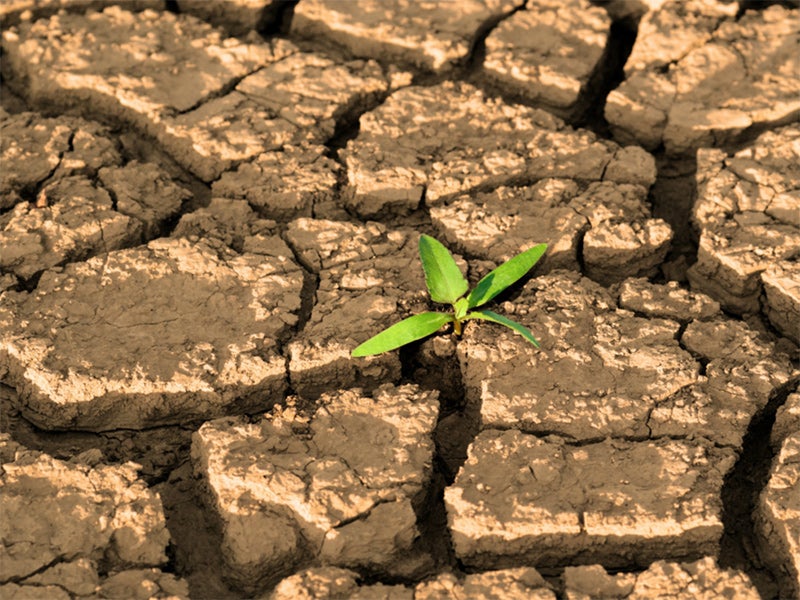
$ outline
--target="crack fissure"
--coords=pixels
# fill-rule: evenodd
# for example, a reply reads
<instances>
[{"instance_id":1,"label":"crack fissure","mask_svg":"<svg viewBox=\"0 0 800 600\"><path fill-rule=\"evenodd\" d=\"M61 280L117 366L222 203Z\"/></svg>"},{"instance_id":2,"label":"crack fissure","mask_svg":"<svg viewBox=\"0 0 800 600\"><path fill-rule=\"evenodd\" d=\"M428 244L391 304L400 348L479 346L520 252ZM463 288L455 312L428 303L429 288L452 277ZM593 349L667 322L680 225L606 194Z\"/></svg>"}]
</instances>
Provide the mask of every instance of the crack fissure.
<instances>
[{"instance_id":1,"label":"crack fissure","mask_svg":"<svg viewBox=\"0 0 800 600\"><path fill-rule=\"evenodd\" d=\"M37 585L35 584L25 583L26 579L42 574L53 567L65 561L64 555L56 557L51 561L32 571L23 575L9 577L9 578L0 582L0 584L13 583L31 585ZM13 556L13 551L9 553ZM13 547L14 543L9 545ZM18 542L23 544L26 542Z\"/></svg>"},{"instance_id":2,"label":"crack fissure","mask_svg":"<svg viewBox=\"0 0 800 600\"><path fill-rule=\"evenodd\" d=\"M674 232L668 253L661 266L674 265L673 271L664 271L664 275L667 280L685 281L685 270L697 261L699 237L692 224L692 213L697 197L697 183L696 179L697 165L695 158L668 158L662 153L656 156L657 173L655 182L649 191L648 196L652 217L666 222Z\"/></svg>"},{"instance_id":3,"label":"crack fissure","mask_svg":"<svg viewBox=\"0 0 800 600\"><path fill-rule=\"evenodd\" d=\"M239 76L232 78L223 84L220 88L209 93L187 108L175 111L173 116L181 116L195 111L212 101L228 95L235 91L236 87L245 79L253 75L266 68L263 64ZM243 94L252 101L255 101L247 95Z\"/></svg>"},{"instance_id":4,"label":"crack fissure","mask_svg":"<svg viewBox=\"0 0 800 600\"><path fill-rule=\"evenodd\" d=\"M770 444L770 433L774 425L777 411L796 387L797 383L796 378L775 391L765 407L753 417L746 433L738 460L725 478L721 494L722 504L722 518L724 529L720 545L719 565L723 568L734 568L742 570L749 575L763 597L769 598L774 587L775 575L766 566L762 566L755 550L757 535L753 517L759 497L767 484L774 454Z\"/></svg>"},{"instance_id":5,"label":"crack fissure","mask_svg":"<svg viewBox=\"0 0 800 600\"><path fill-rule=\"evenodd\" d=\"M578 96L566 120L574 126L587 128L596 132L608 132L608 125L604 113L607 97L611 91L620 85L625 79L624 67L631 53L638 34L639 17L627 17L613 21L610 27L605 47L601 56L587 80L581 87Z\"/></svg>"},{"instance_id":6,"label":"crack fissure","mask_svg":"<svg viewBox=\"0 0 800 600\"><path fill-rule=\"evenodd\" d=\"M280 0L272 2L266 2L259 16L255 29L258 34L267 39L279 35L288 35L290 31L296 5L298 4L299 0Z\"/></svg>"},{"instance_id":7,"label":"crack fissure","mask_svg":"<svg viewBox=\"0 0 800 600\"><path fill-rule=\"evenodd\" d=\"M317 292L319 288L320 280L320 276L302 256L301 252L296 248L289 237L284 234L280 237L287 245L292 253L295 261L302 270L303 278L303 282L300 293L301 304L297 314L297 322L293 329L293 334L290 334L286 343L300 335L311 318L314 307L317 301Z\"/></svg>"},{"instance_id":8,"label":"crack fissure","mask_svg":"<svg viewBox=\"0 0 800 600\"><path fill-rule=\"evenodd\" d=\"M526 8L526 3L522 2L511 10L488 18L478 27L472 39L468 53L462 61L463 67L462 77L473 74L482 68L486 54L486 40L497 27L504 21L511 17L516 13Z\"/></svg>"}]
</instances>

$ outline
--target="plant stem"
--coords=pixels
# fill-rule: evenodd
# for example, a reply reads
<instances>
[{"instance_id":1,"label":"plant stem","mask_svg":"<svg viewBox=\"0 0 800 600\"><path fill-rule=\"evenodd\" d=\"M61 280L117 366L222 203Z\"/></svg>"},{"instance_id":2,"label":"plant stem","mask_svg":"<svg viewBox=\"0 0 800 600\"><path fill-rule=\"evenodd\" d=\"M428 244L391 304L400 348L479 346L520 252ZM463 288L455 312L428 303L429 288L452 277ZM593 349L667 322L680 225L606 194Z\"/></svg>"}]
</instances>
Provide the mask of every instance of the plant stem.
<instances>
[{"instance_id":1,"label":"plant stem","mask_svg":"<svg viewBox=\"0 0 800 600\"><path fill-rule=\"evenodd\" d=\"M460 337L462 334L462 328L461 321L455 318L454 323L454 331L456 335Z\"/></svg>"}]
</instances>

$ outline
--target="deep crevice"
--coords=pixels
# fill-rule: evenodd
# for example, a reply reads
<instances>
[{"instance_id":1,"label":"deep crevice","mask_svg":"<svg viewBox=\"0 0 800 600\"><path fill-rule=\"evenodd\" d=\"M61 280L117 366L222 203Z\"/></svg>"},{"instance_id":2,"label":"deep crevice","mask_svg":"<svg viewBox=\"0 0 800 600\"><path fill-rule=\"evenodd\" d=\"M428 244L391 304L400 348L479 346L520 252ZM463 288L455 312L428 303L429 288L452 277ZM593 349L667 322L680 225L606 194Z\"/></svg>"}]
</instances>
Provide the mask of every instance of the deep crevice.
<instances>
[{"instance_id":1,"label":"deep crevice","mask_svg":"<svg viewBox=\"0 0 800 600\"><path fill-rule=\"evenodd\" d=\"M303 283L300 294L301 298L301 306L297 313L298 321L295 327L295 335L301 333L310 319L316 302L316 296L319 286L320 278L318 274L305 269L303 269Z\"/></svg>"},{"instance_id":2,"label":"deep crevice","mask_svg":"<svg viewBox=\"0 0 800 600\"><path fill-rule=\"evenodd\" d=\"M155 488L162 500L167 528L170 532L169 565L175 574L186 579L192 599L234 600L243 597L238 593L233 591L223 579L224 565L220 551L222 535L218 519L205 505L198 480L193 475L188 454L183 463L172 471L168 479ZM208 518L209 511L212 517Z\"/></svg>"},{"instance_id":3,"label":"deep crevice","mask_svg":"<svg viewBox=\"0 0 800 600\"><path fill-rule=\"evenodd\" d=\"M523 2L511 10L507 12L489 17L479 26L474 35L467 55L462 61L464 74L473 73L481 68L484 62L486 54L486 40L492 32L498 25L518 12L525 9L527 3Z\"/></svg>"},{"instance_id":4,"label":"deep crevice","mask_svg":"<svg viewBox=\"0 0 800 600\"><path fill-rule=\"evenodd\" d=\"M98 432L68 429L47 430L41 428L26 418L21 409L19 395L14 386L0 382L0 431L8 434L13 441L32 451L43 452L58 460L91 464L117 465L132 461L141 465L140 476L150 487L162 481L178 463L180 455L188 450L191 434L201 426L205 419L199 419L176 425L161 425L137 429L119 429ZM101 453L95 458L80 457L89 451Z\"/></svg>"},{"instance_id":5,"label":"deep crevice","mask_svg":"<svg viewBox=\"0 0 800 600\"><path fill-rule=\"evenodd\" d=\"M20 113L30 111L30 109L26 101L19 95L10 90L6 82L4 77L0 74L0 108L1 108L11 115L19 114ZM0 63L3 59L3 53L0 51Z\"/></svg>"},{"instance_id":6,"label":"deep crevice","mask_svg":"<svg viewBox=\"0 0 800 600\"><path fill-rule=\"evenodd\" d=\"M588 128L608 138L608 124L604 115L606 100L609 93L625 80L624 67L630 55L637 36L639 19L634 16L612 21L604 50L588 79L582 87L567 119L573 126Z\"/></svg>"},{"instance_id":7,"label":"deep crevice","mask_svg":"<svg viewBox=\"0 0 800 600\"><path fill-rule=\"evenodd\" d=\"M286 235L284 230L280 238L286 243L293 255L295 262L302 268L303 282L300 293L300 307L297 313L297 322L291 331L287 331L285 337L279 345L278 352L285 360L285 372L286 390L280 404L285 404L287 399L291 396L301 396L295 388L290 366L291 356L287 345L299 337L310 320L317 301L316 297L320 282L320 275L303 258L300 252Z\"/></svg>"},{"instance_id":8,"label":"deep crevice","mask_svg":"<svg viewBox=\"0 0 800 600\"><path fill-rule=\"evenodd\" d=\"M359 113L357 116L353 115L347 119L341 119L337 121L333 133L325 144L329 151L331 158L338 154L338 150L345 148L348 142L358 137L360 130L360 116L374 109L375 105L372 108Z\"/></svg>"},{"instance_id":9,"label":"deep crevice","mask_svg":"<svg viewBox=\"0 0 800 600\"><path fill-rule=\"evenodd\" d=\"M741 452L735 465L726 476L721 494L722 504L722 518L724 529L720 545L719 565L723 568L734 568L742 570L748 574L763 598L776 598L775 576L760 561L755 551L757 535L754 524L753 515L760 495L767 483L774 455L770 443L770 433L775 422L777 409L784 404L788 396L796 388L797 381L791 381L775 391L766 406L753 417L743 441Z\"/></svg>"},{"instance_id":10,"label":"deep crevice","mask_svg":"<svg viewBox=\"0 0 800 600\"><path fill-rule=\"evenodd\" d=\"M277 0L279 1L266 3L259 16L258 21L256 26L256 30L262 37L267 38L278 35L287 35L291 28L291 24L294 14L294 10L299 0Z\"/></svg>"},{"instance_id":11,"label":"deep crevice","mask_svg":"<svg viewBox=\"0 0 800 600\"><path fill-rule=\"evenodd\" d=\"M427 495L421 506L415 509L417 516L417 525L420 532L419 545L421 550L428 553L432 560L431 568L420 577L415 577L413 583L417 583L420 579L455 567L456 563L454 549L449 529L447 525L447 514L444 499L444 492L449 482L447 477L441 470L441 464L437 453L434 459L432 478L428 485Z\"/></svg>"},{"instance_id":12,"label":"deep crevice","mask_svg":"<svg viewBox=\"0 0 800 600\"><path fill-rule=\"evenodd\" d=\"M44 271L40 271L28 278L24 278L17 276L17 291L30 293L34 291L38 287L39 283Z\"/></svg>"},{"instance_id":13,"label":"deep crevice","mask_svg":"<svg viewBox=\"0 0 800 600\"><path fill-rule=\"evenodd\" d=\"M578 264L579 271L582 275L586 273L586 262L584 252L584 247L586 234L591 230L591 224L587 218L586 221L586 226L581 229L578 234L576 246L576 260Z\"/></svg>"},{"instance_id":14,"label":"deep crevice","mask_svg":"<svg viewBox=\"0 0 800 600\"><path fill-rule=\"evenodd\" d=\"M336 162L339 168L336 174L336 181L332 190L332 196L328 202L321 202L319 199L315 198L312 204L311 209L312 217L316 219L326 219L337 221L351 222L360 224L362 221L352 208L348 206L344 200L344 191L347 186L347 168L335 148L327 147L324 154L328 158Z\"/></svg>"},{"instance_id":15,"label":"deep crevice","mask_svg":"<svg viewBox=\"0 0 800 600\"><path fill-rule=\"evenodd\" d=\"M672 228L673 236L669 252L660 266L665 280L686 282L686 269L697 261L698 237L692 225L691 215L697 194L696 176L697 166L695 158L684 158L666 157L663 153L656 155L657 174L656 179L648 194L648 201L651 206L653 218L661 218Z\"/></svg>"},{"instance_id":16,"label":"deep crevice","mask_svg":"<svg viewBox=\"0 0 800 600\"><path fill-rule=\"evenodd\" d=\"M419 507L415 507L421 536L418 542L421 549L430 555L435 568L428 576L458 568L447 519L444 495L445 488L453 483L456 473L466 458L467 448L477 432L471 427L462 427L468 420L465 416L466 401L460 366L456 353L456 343L452 336L441 335L405 346L400 349L403 381L413 383L424 389L438 391L440 407L436 428L432 434L435 447L432 466L433 470L426 497ZM403 582L411 584L419 583L425 577L417 577L414 581Z\"/></svg>"},{"instance_id":17,"label":"deep crevice","mask_svg":"<svg viewBox=\"0 0 800 600\"><path fill-rule=\"evenodd\" d=\"M101 185L97 185L98 189L105 191L109 196L111 200L112 205L112 209L114 212L118 212L118 198L115 190L111 186L107 187ZM103 232L102 227L100 227L101 237L103 237ZM106 251L104 243L104 253L108 252Z\"/></svg>"},{"instance_id":18,"label":"deep crevice","mask_svg":"<svg viewBox=\"0 0 800 600\"><path fill-rule=\"evenodd\" d=\"M382 73L386 85L385 89L375 92L359 93L349 102L339 107L335 112L335 122L334 129L330 136L323 142L330 152L334 152L345 147L348 141L355 138L360 131L360 121L362 116L376 109L384 103L393 92L389 75L384 68Z\"/></svg>"}]
</instances>

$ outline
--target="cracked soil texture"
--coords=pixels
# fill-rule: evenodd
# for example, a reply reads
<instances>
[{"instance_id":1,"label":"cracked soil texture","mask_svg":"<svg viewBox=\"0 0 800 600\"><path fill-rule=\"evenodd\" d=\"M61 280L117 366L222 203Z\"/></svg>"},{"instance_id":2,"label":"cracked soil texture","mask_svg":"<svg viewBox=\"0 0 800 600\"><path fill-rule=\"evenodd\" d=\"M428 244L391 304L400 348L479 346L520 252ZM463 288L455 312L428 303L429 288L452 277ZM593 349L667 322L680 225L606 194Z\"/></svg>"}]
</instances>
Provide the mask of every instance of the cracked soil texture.
<instances>
[{"instance_id":1,"label":"cracked soil texture","mask_svg":"<svg viewBox=\"0 0 800 600\"><path fill-rule=\"evenodd\" d=\"M797 3L714 0L457 0L449 3L396 0L6 0L1 3L2 47L0 113L0 597L48 599L410 599L800 599L800 10ZM372 358L351 358L353 348L400 319L436 307L428 298L417 249L421 233L443 241L472 285L500 263L540 242L548 253L527 277L495 299L493 309L531 328L542 348L495 324L472 320L458 337L447 326L428 339Z\"/></svg>"}]
</instances>

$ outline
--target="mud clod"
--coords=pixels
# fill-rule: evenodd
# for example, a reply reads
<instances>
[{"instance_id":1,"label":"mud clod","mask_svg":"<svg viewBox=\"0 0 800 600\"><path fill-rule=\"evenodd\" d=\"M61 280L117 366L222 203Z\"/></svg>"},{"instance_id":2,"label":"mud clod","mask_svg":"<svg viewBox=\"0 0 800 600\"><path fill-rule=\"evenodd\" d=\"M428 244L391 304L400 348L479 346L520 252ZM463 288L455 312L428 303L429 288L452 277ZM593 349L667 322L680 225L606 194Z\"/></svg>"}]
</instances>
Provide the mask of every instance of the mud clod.
<instances>
[{"instance_id":1,"label":"mud clod","mask_svg":"<svg viewBox=\"0 0 800 600\"><path fill-rule=\"evenodd\" d=\"M139 428L217 415L238 405L239 410L266 408L281 397L286 385L284 362L275 352L276 338L294 322L303 278L285 246L283 257L251 253L218 255L209 246L176 239L163 239L135 249L117 251L44 275L35 292L6 293L0 306L2 333L0 369L19 393L22 414L44 429L74 428L94 431L121 428ZM218 308L210 313L197 311L201 301L207 310L214 303ZM113 342L105 346L94 344L98 336Z\"/></svg>"},{"instance_id":2,"label":"mud clod","mask_svg":"<svg viewBox=\"0 0 800 600\"><path fill-rule=\"evenodd\" d=\"M413 385L396 388L390 385L377 389L371 398L356 391L344 391L321 397L316 413L306 416L290 410L253 424L229 419L209 422L197 432L193 446L195 472L207 482L208 503L222 522L224 558L236 585L249 589L312 560L344 567L358 567L386 574L400 569L418 534L414 508L422 499L431 474L433 451L432 433L438 410L435 393L417 391ZM373 412L380 406L380 417ZM231 468L238 476L229 476Z\"/></svg>"}]
</instances>

